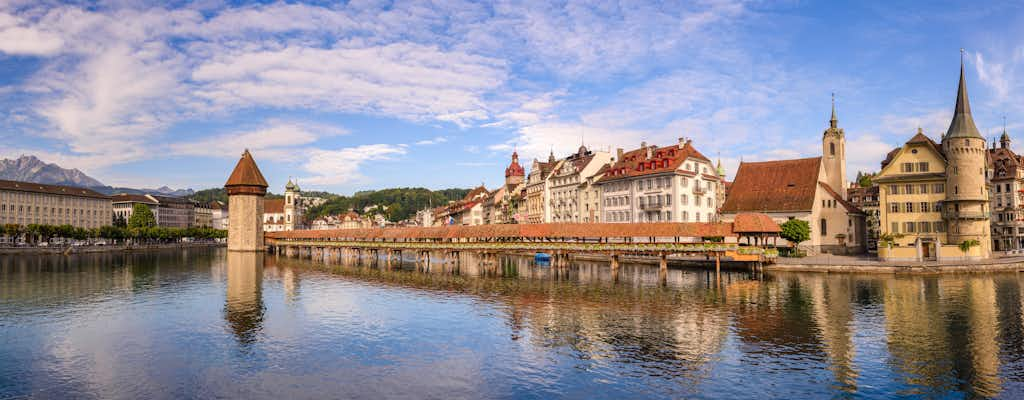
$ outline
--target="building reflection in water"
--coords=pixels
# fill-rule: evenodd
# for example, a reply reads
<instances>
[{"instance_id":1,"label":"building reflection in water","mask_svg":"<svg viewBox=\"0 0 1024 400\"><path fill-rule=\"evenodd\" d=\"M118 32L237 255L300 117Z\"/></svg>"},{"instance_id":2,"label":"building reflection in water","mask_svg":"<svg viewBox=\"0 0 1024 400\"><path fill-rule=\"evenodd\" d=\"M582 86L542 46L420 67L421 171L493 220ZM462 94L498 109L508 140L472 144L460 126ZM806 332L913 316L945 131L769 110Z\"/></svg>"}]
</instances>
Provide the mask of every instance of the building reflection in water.
<instances>
[{"instance_id":1,"label":"building reflection in water","mask_svg":"<svg viewBox=\"0 0 1024 400\"><path fill-rule=\"evenodd\" d=\"M224 316L233 333L241 344L250 344L256 342L262 330L265 310L262 298L262 278L264 259L264 254L257 252L227 252L227 292L225 301Z\"/></svg>"}]
</instances>

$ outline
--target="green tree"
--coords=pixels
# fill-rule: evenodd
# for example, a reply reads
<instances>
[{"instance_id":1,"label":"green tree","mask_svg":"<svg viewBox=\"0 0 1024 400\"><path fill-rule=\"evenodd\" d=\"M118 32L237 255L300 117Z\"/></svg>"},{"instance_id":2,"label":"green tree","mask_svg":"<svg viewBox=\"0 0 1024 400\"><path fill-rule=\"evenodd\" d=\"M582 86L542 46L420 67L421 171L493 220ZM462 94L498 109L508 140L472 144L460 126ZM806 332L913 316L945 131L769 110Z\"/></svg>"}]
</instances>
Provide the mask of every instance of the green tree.
<instances>
[{"instance_id":1,"label":"green tree","mask_svg":"<svg viewBox=\"0 0 1024 400\"><path fill-rule=\"evenodd\" d=\"M809 224L805 221L797 219L791 219L779 226L781 229L780 236L793 244L793 248L799 247L799 244L810 239L810 229Z\"/></svg>"},{"instance_id":2,"label":"green tree","mask_svg":"<svg viewBox=\"0 0 1024 400\"><path fill-rule=\"evenodd\" d=\"M981 243L977 240L973 239L969 239L964 241L959 245L959 248L962 252L966 254L973 247L981 245L979 244Z\"/></svg>"},{"instance_id":3,"label":"green tree","mask_svg":"<svg viewBox=\"0 0 1024 400\"><path fill-rule=\"evenodd\" d=\"M128 228L146 228L156 226L156 219L149 207L143 204L135 204L133 208L132 214L128 222Z\"/></svg>"},{"instance_id":4,"label":"green tree","mask_svg":"<svg viewBox=\"0 0 1024 400\"><path fill-rule=\"evenodd\" d=\"M113 218L112 225L116 227L120 227L123 228L127 227L127 222L123 216L119 214L115 214Z\"/></svg>"},{"instance_id":5,"label":"green tree","mask_svg":"<svg viewBox=\"0 0 1024 400\"><path fill-rule=\"evenodd\" d=\"M858 171L856 178L856 183L857 181L858 186L867 188L873 186L873 179L876 174L869 172L864 172Z\"/></svg>"}]
</instances>

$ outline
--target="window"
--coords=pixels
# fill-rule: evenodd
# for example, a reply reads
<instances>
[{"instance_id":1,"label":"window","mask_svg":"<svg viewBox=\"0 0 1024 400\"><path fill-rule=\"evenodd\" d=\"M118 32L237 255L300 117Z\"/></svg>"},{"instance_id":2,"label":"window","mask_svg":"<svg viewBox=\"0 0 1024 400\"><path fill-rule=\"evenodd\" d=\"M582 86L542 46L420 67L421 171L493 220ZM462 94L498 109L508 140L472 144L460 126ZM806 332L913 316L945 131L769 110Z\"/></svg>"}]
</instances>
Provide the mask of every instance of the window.
<instances>
[{"instance_id":1,"label":"window","mask_svg":"<svg viewBox=\"0 0 1024 400\"><path fill-rule=\"evenodd\" d=\"M927 194L929 191L929 185L927 184L920 184L919 187L919 193L922 194Z\"/></svg>"},{"instance_id":2,"label":"window","mask_svg":"<svg viewBox=\"0 0 1024 400\"><path fill-rule=\"evenodd\" d=\"M899 189L898 185L889 185L888 188L888 194L893 195L898 195L899 193Z\"/></svg>"},{"instance_id":3,"label":"window","mask_svg":"<svg viewBox=\"0 0 1024 400\"><path fill-rule=\"evenodd\" d=\"M829 149L830 155L834 156L835 154L835 143L829 143Z\"/></svg>"},{"instance_id":4,"label":"window","mask_svg":"<svg viewBox=\"0 0 1024 400\"><path fill-rule=\"evenodd\" d=\"M913 172L913 163L902 163L901 166L901 172L904 173L909 173Z\"/></svg>"},{"instance_id":5,"label":"window","mask_svg":"<svg viewBox=\"0 0 1024 400\"><path fill-rule=\"evenodd\" d=\"M895 234L899 233L899 223L897 222L892 222L891 225L891 232L889 233Z\"/></svg>"},{"instance_id":6,"label":"window","mask_svg":"<svg viewBox=\"0 0 1024 400\"><path fill-rule=\"evenodd\" d=\"M937 202L933 203L932 211L935 212L941 212L942 208L942 203L940 202Z\"/></svg>"},{"instance_id":7,"label":"window","mask_svg":"<svg viewBox=\"0 0 1024 400\"><path fill-rule=\"evenodd\" d=\"M820 227L822 237L827 235L827 220L823 218L821 219L820 220Z\"/></svg>"},{"instance_id":8,"label":"window","mask_svg":"<svg viewBox=\"0 0 1024 400\"><path fill-rule=\"evenodd\" d=\"M918 231L921 233L930 233L931 229L931 223L929 222L918 222Z\"/></svg>"},{"instance_id":9,"label":"window","mask_svg":"<svg viewBox=\"0 0 1024 400\"><path fill-rule=\"evenodd\" d=\"M917 164L918 172L928 172L929 170L929 163L927 162L918 162Z\"/></svg>"},{"instance_id":10,"label":"window","mask_svg":"<svg viewBox=\"0 0 1024 400\"><path fill-rule=\"evenodd\" d=\"M904 212L911 213L915 212L914 211L914 203L912 202L906 202L904 205Z\"/></svg>"},{"instance_id":11,"label":"window","mask_svg":"<svg viewBox=\"0 0 1024 400\"><path fill-rule=\"evenodd\" d=\"M681 196L680 203L682 205L688 205L688 198L686 194L682 194Z\"/></svg>"},{"instance_id":12,"label":"window","mask_svg":"<svg viewBox=\"0 0 1024 400\"><path fill-rule=\"evenodd\" d=\"M915 231L915 223L913 222L905 222L904 225L904 229L906 233L914 233Z\"/></svg>"},{"instance_id":13,"label":"window","mask_svg":"<svg viewBox=\"0 0 1024 400\"><path fill-rule=\"evenodd\" d=\"M914 194L914 186L911 184L906 184L904 188L904 194Z\"/></svg>"},{"instance_id":14,"label":"window","mask_svg":"<svg viewBox=\"0 0 1024 400\"><path fill-rule=\"evenodd\" d=\"M928 202L920 202L919 204L919 208L920 212L928 212L931 207L930 206Z\"/></svg>"},{"instance_id":15,"label":"window","mask_svg":"<svg viewBox=\"0 0 1024 400\"><path fill-rule=\"evenodd\" d=\"M944 193L944 184L940 183L938 183L933 185L933 192L938 194L943 193Z\"/></svg>"},{"instance_id":16,"label":"window","mask_svg":"<svg viewBox=\"0 0 1024 400\"><path fill-rule=\"evenodd\" d=\"M995 187L996 194L997 193L1001 193L1001 187L1002 189L1001 185L996 184Z\"/></svg>"}]
</instances>

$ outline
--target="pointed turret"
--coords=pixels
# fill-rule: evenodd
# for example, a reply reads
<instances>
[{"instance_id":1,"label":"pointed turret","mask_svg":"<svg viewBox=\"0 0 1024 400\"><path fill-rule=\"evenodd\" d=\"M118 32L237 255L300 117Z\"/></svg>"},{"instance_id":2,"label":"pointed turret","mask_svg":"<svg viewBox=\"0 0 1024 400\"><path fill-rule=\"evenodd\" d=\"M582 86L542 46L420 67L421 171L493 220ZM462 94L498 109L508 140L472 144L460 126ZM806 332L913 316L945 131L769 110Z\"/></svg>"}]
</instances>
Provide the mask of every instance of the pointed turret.
<instances>
[{"instance_id":1,"label":"pointed turret","mask_svg":"<svg viewBox=\"0 0 1024 400\"><path fill-rule=\"evenodd\" d=\"M944 138L976 138L983 139L978 130L973 120L971 113L965 78L965 69L963 59L961 59L961 65L957 98L952 121Z\"/></svg>"},{"instance_id":2,"label":"pointed turret","mask_svg":"<svg viewBox=\"0 0 1024 400\"><path fill-rule=\"evenodd\" d=\"M835 99L834 92L832 95L832 109L830 121L830 127L835 130L838 126L838 122L836 112Z\"/></svg>"},{"instance_id":3,"label":"pointed turret","mask_svg":"<svg viewBox=\"0 0 1024 400\"><path fill-rule=\"evenodd\" d=\"M246 149L243 153L239 161L225 184L227 190L229 195L233 192L239 193L244 192L255 194L265 194L268 184L260 171L248 149Z\"/></svg>"}]
</instances>

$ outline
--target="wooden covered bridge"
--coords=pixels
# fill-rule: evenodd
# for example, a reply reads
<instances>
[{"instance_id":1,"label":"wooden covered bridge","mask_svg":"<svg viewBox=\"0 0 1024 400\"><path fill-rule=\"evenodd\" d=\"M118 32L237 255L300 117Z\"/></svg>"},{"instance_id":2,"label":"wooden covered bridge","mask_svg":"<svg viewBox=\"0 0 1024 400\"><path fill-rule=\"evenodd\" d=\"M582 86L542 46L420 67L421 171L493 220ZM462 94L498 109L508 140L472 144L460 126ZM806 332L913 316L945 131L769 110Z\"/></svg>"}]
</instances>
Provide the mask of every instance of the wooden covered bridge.
<instances>
[{"instance_id":1,"label":"wooden covered bridge","mask_svg":"<svg viewBox=\"0 0 1024 400\"><path fill-rule=\"evenodd\" d=\"M700 256L715 260L716 270L722 260L750 263L753 267L775 260L776 249L749 244L762 243L779 235L780 227L765 214L739 214L732 223L564 223L422 227L285 231L266 234L266 244L271 252L289 254L306 252L312 256L329 257L332 252L341 256L384 256L388 262L408 251L415 252L419 261L429 263L431 254L440 254L446 259L457 257L460 252L473 252L486 262L493 262L499 253L532 253L541 252L551 254L553 266L566 265L572 254L601 254L609 256L612 269L618 268L620 256L650 256L659 258L661 269L666 269L668 256Z\"/></svg>"}]
</instances>

